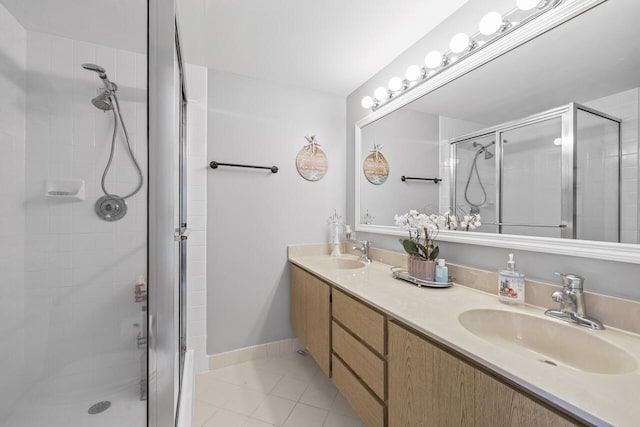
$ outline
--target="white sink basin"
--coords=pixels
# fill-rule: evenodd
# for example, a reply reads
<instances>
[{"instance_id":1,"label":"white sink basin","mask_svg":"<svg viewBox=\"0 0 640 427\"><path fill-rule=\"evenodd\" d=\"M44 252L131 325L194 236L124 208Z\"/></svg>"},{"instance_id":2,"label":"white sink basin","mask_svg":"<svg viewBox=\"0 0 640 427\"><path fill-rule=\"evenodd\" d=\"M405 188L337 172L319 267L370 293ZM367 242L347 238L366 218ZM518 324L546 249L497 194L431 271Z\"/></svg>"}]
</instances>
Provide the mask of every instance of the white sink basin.
<instances>
[{"instance_id":1,"label":"white sink basin","mask_svg":"<svg viewBox=\"0 0 640 427\"><path fill-rule=\"evenodd\" d=\"M330 258L320 261L324 267L329 268L341 270L351 270L363 268L367 265L355 259L341 258Z\"/></svg>"},{"instance_id":2,"label":"white sink basin","mask_svg":"<svg viewBox=\"0 0 640 427\"><path fill-rule=\"evenodd\" d=\"M635 371L637 367L637 360L624 350L598 337L598 331L582 330L575 326L561 324L555 321L510 311L486 309L464 311L459 317L459 321L463 327L475 335L501 348L509 350L550 365L564 365L580 371L601 374L623 374Z\"/></svg>"}]
</instances>

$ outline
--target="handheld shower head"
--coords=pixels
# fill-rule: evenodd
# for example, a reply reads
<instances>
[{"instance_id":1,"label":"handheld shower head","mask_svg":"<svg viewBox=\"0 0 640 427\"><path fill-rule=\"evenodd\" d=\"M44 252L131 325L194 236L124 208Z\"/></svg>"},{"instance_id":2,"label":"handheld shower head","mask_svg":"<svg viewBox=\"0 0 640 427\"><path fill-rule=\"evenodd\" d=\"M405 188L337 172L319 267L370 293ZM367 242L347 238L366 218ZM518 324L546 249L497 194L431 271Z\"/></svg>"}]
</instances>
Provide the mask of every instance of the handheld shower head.
<instances>
[{"instance_id":1,"label":"handheld shower head","mask_svg":"<svg viewBox=\"0 0 640 427\"><path fill-rule=\"evenodd\" d=\"M94 106L99 109L104 111L108 111L114 109L111 101L109 92L107 90L103 90L98 96L94 97L91 101Z\"/></svg>"},{"instance_id":2,"label":"handheld shower head","mask_svg":"<svg viewBox=\"0 0 640 427\"><path fill-rule=\"evenodd\" d=\"M98 65L89 63L85 63L81 65L84 69L96 72L102 80L107 78L106 71L104 68Z\"/></svg>"}]
</instances>

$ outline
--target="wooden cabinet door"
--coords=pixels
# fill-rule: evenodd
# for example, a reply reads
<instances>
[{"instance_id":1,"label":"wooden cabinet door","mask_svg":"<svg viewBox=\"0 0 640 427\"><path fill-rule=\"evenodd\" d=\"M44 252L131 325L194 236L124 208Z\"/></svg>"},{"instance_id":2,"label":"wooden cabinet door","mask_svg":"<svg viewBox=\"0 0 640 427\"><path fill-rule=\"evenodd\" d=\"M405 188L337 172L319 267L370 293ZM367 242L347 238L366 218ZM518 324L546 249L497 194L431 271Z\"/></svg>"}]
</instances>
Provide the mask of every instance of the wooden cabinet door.
<instances>
[{"instance_id":1,"label":"wooden cabinet door","mask_svg":"<svg viewBox=\"0 0 640 427\"><path fill-rule=\"evenodd\" d=\"M388 423L390 427L398 426L407 427L440 426L474 426L474 373L475 369L416 335L392 322L388 324Z\"/></svg>"},{"instance_id":2,"label":"wooden cabinet door","mask_svg":"<svg viewBox=\"0 0 640 427\"><path fill-rule=\"evenodd\" d=\"M515 426L538 427L558 427L571 426L575 425L515 390L476 369L475 374L475 417L477 426L491 426L500 427Z\"/></svg>"},{"instance_id":3,"label":"wooden cabinet door","mask_svg":"<svg viewBox=\"0 0 640 427\"><path fill-rule=\"evenodd\" d=\"M293 330L306 347L308 351L326 375L330 377L330 319L330 286L319 279L296 266L292 264L291 269L291 321Z\"/></svg>"},{"instance_id":4,"label":"wooden cabinet door","mask_svg":"<svg viewBox=\"0 0 640 427\"><path fill-rule=\"evenodd\" d=\"M290 318L293 331L300 341L306 346L305 326L303 306L304 304L304 285L306 272L292 263L291 268L291 279L290 302Z\"/></svg>"}]
</instances>

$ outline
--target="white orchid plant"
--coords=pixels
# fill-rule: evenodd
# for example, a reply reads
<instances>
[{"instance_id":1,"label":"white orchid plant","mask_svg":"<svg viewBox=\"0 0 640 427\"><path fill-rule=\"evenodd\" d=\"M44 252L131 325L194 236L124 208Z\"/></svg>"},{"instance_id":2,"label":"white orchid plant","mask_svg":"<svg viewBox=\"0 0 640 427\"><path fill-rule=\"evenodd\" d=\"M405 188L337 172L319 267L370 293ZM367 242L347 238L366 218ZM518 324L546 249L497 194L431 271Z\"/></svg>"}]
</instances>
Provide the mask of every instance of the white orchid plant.
<instances>
[{"instance_id":1,"label":"white orchid plant","mask_svg":"<svg viewBox=\"0 0 640 427\"><path fill-rule=\"evenodd\" d=\"M404 249L410 255L426 260L435 261L439 254L439 248L436 244L436 240L441 230L455 230L460 226L462 230L467 231L474 230L480 226L480 215L476 214L464 215L460 222L454 213L449 211L441 215L435 214L428 214L415 210L412 210L402 215L395 214L395 222L401 229L409 231L409 238L400 239Z\"/></svg>"}]
</instances>

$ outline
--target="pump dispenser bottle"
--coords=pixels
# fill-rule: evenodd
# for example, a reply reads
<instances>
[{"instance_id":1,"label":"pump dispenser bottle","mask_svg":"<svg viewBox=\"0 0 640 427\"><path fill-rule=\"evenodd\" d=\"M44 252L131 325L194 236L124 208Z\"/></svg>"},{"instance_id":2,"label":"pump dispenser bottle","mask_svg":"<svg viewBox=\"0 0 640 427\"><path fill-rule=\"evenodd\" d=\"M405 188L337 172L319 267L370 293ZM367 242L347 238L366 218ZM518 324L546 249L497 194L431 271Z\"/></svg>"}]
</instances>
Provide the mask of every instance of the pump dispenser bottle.
<instances>
[{"instance_id":1,"label":"pump dispenser bottle","mask_svg":"<svg viewBox=\"0 0 640 427\"><path fill-rule=\"evenodd\" d=\"M507 269L499 271L498 288L498 294L501 301L510 304L524 304L525 300L525 291L524 274L517 271L514 256L511 252L507 264Z\"/></svg>"}]
</instances>

